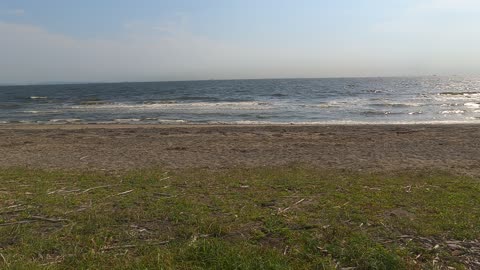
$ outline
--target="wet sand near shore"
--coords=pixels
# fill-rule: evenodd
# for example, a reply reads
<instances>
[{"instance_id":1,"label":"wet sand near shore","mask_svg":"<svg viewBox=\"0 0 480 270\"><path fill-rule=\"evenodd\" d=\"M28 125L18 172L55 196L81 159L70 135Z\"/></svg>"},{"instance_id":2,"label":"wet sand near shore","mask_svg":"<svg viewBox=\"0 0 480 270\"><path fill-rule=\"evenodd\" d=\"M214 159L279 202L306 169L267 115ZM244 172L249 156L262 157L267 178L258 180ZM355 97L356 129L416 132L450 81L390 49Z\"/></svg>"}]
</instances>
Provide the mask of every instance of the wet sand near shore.
<instances>
[{"instance_id":1,"label":"wet sand near shore","mask_svg":"<svg viewBox=\"0 0 480 270\"><path fill-rule=\"evenodd\" d=\"M293 125L271 126L205 125L7 125L0 125L0 168L21 167L52 169L126 170L155 167L176 168L226 168L241 167L282 166L292 164L304 164L326 169L362 171L437 170L480 175L480 125L456 125L351 125L301 126Z\"/></svg>"}]
</instances>

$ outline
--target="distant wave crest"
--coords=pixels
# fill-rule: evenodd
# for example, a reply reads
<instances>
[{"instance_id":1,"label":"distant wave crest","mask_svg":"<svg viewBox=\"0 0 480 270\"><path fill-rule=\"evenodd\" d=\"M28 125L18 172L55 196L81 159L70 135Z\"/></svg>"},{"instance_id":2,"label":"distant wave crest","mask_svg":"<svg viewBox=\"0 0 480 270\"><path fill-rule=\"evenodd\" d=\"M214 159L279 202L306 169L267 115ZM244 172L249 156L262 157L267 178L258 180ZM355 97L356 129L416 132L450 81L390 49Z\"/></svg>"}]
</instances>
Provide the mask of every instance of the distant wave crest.
<instances>
[{"instance_id":1,"label":"distant wave crest","mask_svg":"<svg viewBox=\"0 0 480 270\"><path fill-rule=\"evenodd\" d=\"M120 109L137 110L160 110L165 109L176 110L174 109L183 110L200 110L213 109L217 110L221 109L226 110L263 110L271 108L271 104L266 102L253 102L201 102L179 103L156 103L158 102L150 103L144 103L140 104L134 103L112 103L81 105L76 105L69 107L72 109L81 109L112 110Z\"/></svg>"}]
</instances>

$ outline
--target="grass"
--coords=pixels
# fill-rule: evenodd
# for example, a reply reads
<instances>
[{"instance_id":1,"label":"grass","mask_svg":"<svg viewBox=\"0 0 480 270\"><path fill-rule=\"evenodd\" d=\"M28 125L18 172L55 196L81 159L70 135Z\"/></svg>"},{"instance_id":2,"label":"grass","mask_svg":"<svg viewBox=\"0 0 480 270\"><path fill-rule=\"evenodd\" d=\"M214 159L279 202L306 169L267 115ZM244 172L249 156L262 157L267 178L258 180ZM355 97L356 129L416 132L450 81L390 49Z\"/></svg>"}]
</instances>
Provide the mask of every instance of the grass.
<instances>
[{"instance_id":1,"label":"grass","mask_svg":"<svg viewBox=\"0 0 480 270\"><path fill-rule=\"evenodd\" d=\"M332 269L352 267L356 269L440 269L450 267L458 269L474 267L480 256L480 179L437 172L409 172L376 174L323 171L300 166L282 168L168 171L157 169L121 173L105 172L73 172L8 169L0 171L0 268L11 269L301 269Z\"/></svg>"}]
</instances>

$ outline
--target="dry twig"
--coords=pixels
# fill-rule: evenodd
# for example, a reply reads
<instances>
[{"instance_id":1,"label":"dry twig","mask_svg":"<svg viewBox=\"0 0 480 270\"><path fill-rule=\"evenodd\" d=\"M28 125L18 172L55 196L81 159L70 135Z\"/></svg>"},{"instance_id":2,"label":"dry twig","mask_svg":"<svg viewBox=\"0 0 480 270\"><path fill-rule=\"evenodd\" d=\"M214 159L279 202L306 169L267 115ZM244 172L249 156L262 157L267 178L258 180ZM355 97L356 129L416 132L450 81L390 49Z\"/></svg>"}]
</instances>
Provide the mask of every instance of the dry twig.
<instances>
[{"instance_id":1,"label":"dry twig","mask_svg":"<svg viewBox=\"0 0 480 270\"><path fill-rule=\"evenodd\" d=\"M105 251L106 251L118 249L126 249L135 248L143 245L138 245L130 244L131 245L126 245L114 246L104 247L100 250ZM161 242L152 243L144 244L144 245L149 246L160 245L164 245L169 243L171 241L163 241Z\"/></svg>"},{"instance_id":2,"label":"dry twig","mask_svg":"<svg viewBox=\"0 0 480 270\"><path fill-rule=\"evenodd\" d=\"M111 187L115 185L101 185L103 186L92 187L85 190L79 193L79 194L83 194L88 192L92 190L103 188Z\"/></svg>"},{"instance_id":3,"label":"dry twig","mask_svg":"<svg viewBox=\"0 0 480 270\"><path fill-rule=\"evenodd\" d=\"M35 221L31 220L21 220L23 221L14 222L2 223L1 222L0 227L3 226L19 225L22 224L31 223Z\"/></svg>"},{"instance_id":4,"label":"dry twig","mask_svg":"<svg viewBox=\"0 0 480 270\"><path fill-rule=\"evenodd\" d=\"M8 262L2 253L0 253L0 257L2 258L4 263L8 266L9 265Z\"/></svg>"},{"instance_id":5,"label":"dry twig","mask_svg":"<svg viewBox=\"0 0 480 270\"><path fill-rule=\"evenodd\" d=\"M29 219L41 221L51 222L52 223L67 222L70 220L66 219L54 219L38 216L31 216Z\"/></svg>"},{"instance_id":6,"label":"dry twig","mask_svg":"<svg viewBox=\"0 0 480 270\"><path fill-rule=\"evenodd\" d=\"M305 202L305 198L303 198L292 205L288 207L283 209L279 209L278 213L281 214L279 213L283 213L285 212L294 206L295 206L303 202L304 200Z\"/></svg>"}]
</instances>

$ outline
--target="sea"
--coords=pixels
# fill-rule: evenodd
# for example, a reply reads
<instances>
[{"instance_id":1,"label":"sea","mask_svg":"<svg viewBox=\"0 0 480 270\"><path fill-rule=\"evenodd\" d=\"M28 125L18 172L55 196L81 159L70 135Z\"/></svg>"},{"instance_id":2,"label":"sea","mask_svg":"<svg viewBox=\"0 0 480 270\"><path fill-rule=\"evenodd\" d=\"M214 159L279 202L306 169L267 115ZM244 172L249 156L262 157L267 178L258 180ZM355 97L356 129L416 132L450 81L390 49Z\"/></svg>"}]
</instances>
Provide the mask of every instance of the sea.
<instances>
[{"instance_id":1,"label":"sea","mask_svg":"<svg viewBox=\"0 0 480 270\"><path fill-rule=\"evenodd\" d=\"M0 86L0 123L58 124L75 123L108 124L419 124L480 123L480 77L449 77L432 76L426 77L364 78L286 79L241 80L211 80L197 81L64 84Z\"/></svg>"}]
</instances>

